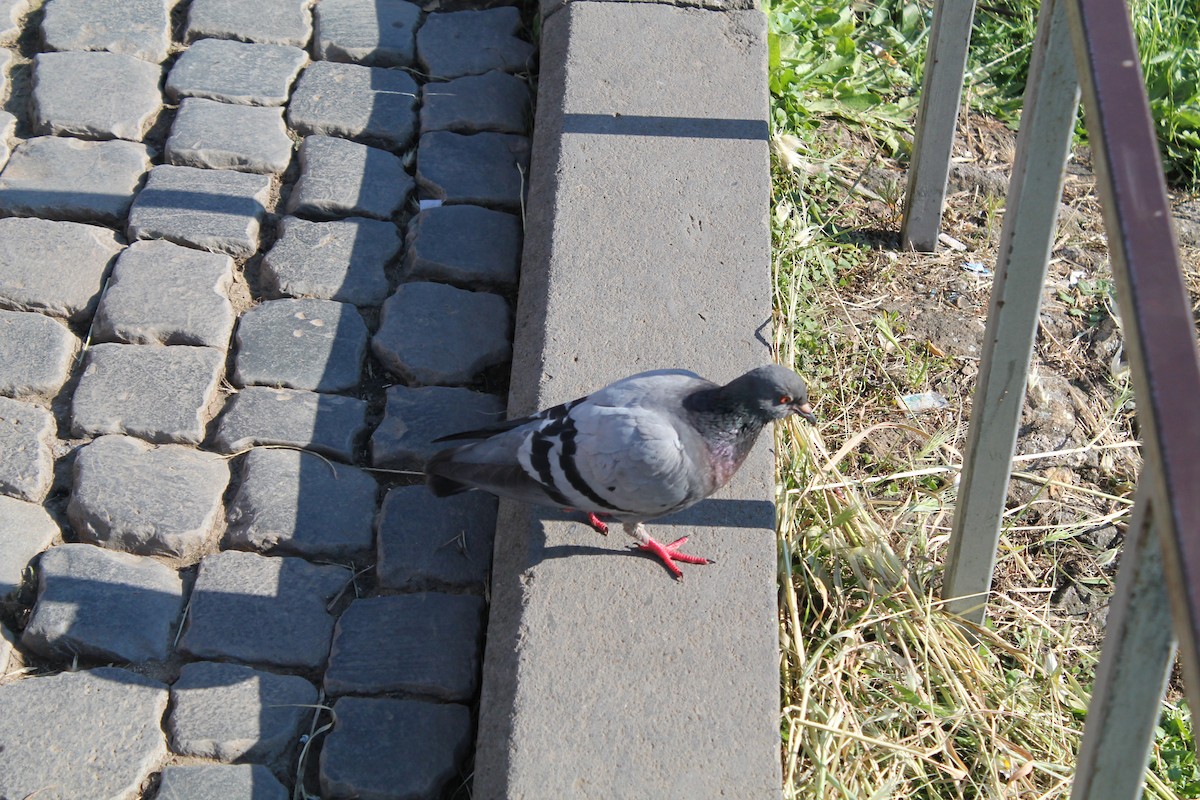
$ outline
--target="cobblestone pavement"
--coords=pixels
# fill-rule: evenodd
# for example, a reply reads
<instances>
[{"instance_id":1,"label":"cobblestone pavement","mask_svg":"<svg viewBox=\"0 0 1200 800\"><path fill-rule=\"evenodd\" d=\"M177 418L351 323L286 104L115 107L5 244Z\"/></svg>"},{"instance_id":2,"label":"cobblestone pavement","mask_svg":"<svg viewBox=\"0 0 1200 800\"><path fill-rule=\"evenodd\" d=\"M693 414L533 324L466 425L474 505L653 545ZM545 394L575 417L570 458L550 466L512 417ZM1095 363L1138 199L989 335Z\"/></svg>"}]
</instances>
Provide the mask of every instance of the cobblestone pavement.
<instances>
[{"instance_id":1,"label":"cobblestone pavement","mask_svg":"<svg viewBox=\"0 0 1200 800\"><path fill-rule=\"evenodd\" d=\"M5 103L0 118L0 682L0 798L379 798L467 796L496 505L485 495L436 500L405 471L419 470L437 435L487 423L502 414L522 234L519 213L528 161L533 48L517 7L373 0L0 0L0 65Z\"/></svg>"}]
</instances>

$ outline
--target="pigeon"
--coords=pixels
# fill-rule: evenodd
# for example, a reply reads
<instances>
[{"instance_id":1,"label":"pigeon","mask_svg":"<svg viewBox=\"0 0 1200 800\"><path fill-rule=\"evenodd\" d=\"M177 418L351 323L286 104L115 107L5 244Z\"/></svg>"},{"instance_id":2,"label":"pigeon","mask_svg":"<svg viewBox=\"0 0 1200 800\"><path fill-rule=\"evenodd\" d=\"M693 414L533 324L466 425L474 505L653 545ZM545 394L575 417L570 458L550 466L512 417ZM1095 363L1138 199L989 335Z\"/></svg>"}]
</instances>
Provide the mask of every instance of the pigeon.
<instances>
[{"instance_id":1,"label":"pigeon","mask_svg":"<svg viewBox=\"0 0 1200 800\"><path fill-rule=\"evenodd\" d=\"M608 531L601 517L619 520L638 548L657 557L677 581L683 577L675 562L707 564L710 560L678 551L688 536L663 546L647 533L644 522L688 508L726 485L742 464L766 424L796 414L815 424L816 420L803 379L793 371L775 364L754 369L723 386L685 370L657 370L626 377L582 398L493 426L442 437L436 441L468 441L433 454L425 468L427 486L438 498L473 489L532 504L558 506L586 513L590 525L602 534Z\"/></svg>"}]
</instances>

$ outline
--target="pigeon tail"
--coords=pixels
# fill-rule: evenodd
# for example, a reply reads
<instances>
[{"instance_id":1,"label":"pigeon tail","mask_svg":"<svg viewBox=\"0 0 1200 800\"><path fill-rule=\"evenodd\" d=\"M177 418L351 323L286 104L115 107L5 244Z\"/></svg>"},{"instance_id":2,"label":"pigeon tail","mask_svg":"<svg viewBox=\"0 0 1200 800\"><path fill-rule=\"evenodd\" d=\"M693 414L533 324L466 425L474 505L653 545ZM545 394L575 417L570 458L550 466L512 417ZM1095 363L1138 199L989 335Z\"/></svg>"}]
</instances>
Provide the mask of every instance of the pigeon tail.
<instances>
[{"instance_id":1,"label":"pigeon tail","mask_svg":"<svg viewBox=\"0 0 1200 800\"><path fill-rule=\"evenodd\" d=\"M467 491L474 488L455 480L438 474L428 473L426 476L426 482L427 486L435 497L447 497Z\"/></svg>"}]
</instances>

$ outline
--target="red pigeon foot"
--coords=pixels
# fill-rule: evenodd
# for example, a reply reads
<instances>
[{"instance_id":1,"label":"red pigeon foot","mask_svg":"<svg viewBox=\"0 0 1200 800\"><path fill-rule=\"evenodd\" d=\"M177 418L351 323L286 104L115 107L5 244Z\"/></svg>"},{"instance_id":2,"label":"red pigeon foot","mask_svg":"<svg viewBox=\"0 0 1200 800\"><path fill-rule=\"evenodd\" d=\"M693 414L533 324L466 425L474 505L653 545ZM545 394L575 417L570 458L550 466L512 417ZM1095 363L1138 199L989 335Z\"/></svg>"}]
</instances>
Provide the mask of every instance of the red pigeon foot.
<instances>
[{"instance_id":1,"label":"red pigeon foot","mask_svg":"<svg viewBox=\"0 0 1200 800\"><path fill-rule=\"evenodd\" d=\"M608 531L608 525L604 523L596 513L592 512L587 512L587 522L589 526L602 535L607 535Z\"/></svg>"},{"instance_id":2,"label":"red pigeon foot","mask_svg":"<svg viewBox=\"0 0 1200 800\"><path fill-rule=\"evenodd\" d=\"M652 553L661 561L676 580L682 580L682 571L672 562L677 561L693 564L709 564L714 562L706 558L678 552L678 548L688 541L688 537L684 536L665 546L648 536L645 542L637 545L637 549Z\"/></svg>"}]
</instances>

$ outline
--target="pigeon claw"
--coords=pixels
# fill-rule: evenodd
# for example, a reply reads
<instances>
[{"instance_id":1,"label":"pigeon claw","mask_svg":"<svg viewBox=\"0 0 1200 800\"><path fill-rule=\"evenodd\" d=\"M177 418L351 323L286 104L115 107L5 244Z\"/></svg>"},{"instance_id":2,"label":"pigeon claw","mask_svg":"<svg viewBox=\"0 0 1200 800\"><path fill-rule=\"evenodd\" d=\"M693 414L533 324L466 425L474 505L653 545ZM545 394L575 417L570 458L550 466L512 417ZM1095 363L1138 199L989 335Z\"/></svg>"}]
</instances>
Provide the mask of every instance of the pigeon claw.
<instances>
[{"instance_id":1,"label":"pigeon claw","mask_svg":"<svg viewBox=\"0 0 1200 800\"><path fill-rule=\"evenodd\" d=\"M594 512L587 512L587 523L596 531L602 535L607 535L608 531L608 525L603 522Z\"/></svg>"},{"instance_id":2,"label":"pigeon claw","mask_svg":"<svg viewBox=\"0 0 1200 800\"><path fill-rule=\"evenodd\" d=\"M675 565L675 561L693 564L708 564L713 562L706 558L679 552L678 548L687 542L688 537L684 536L669 544L664 545L649 537L645 543L637 545L637 549L651 553L660 560L675 579L681 581L683 577L682 571Z\"/></svg>"}]
</instances>

